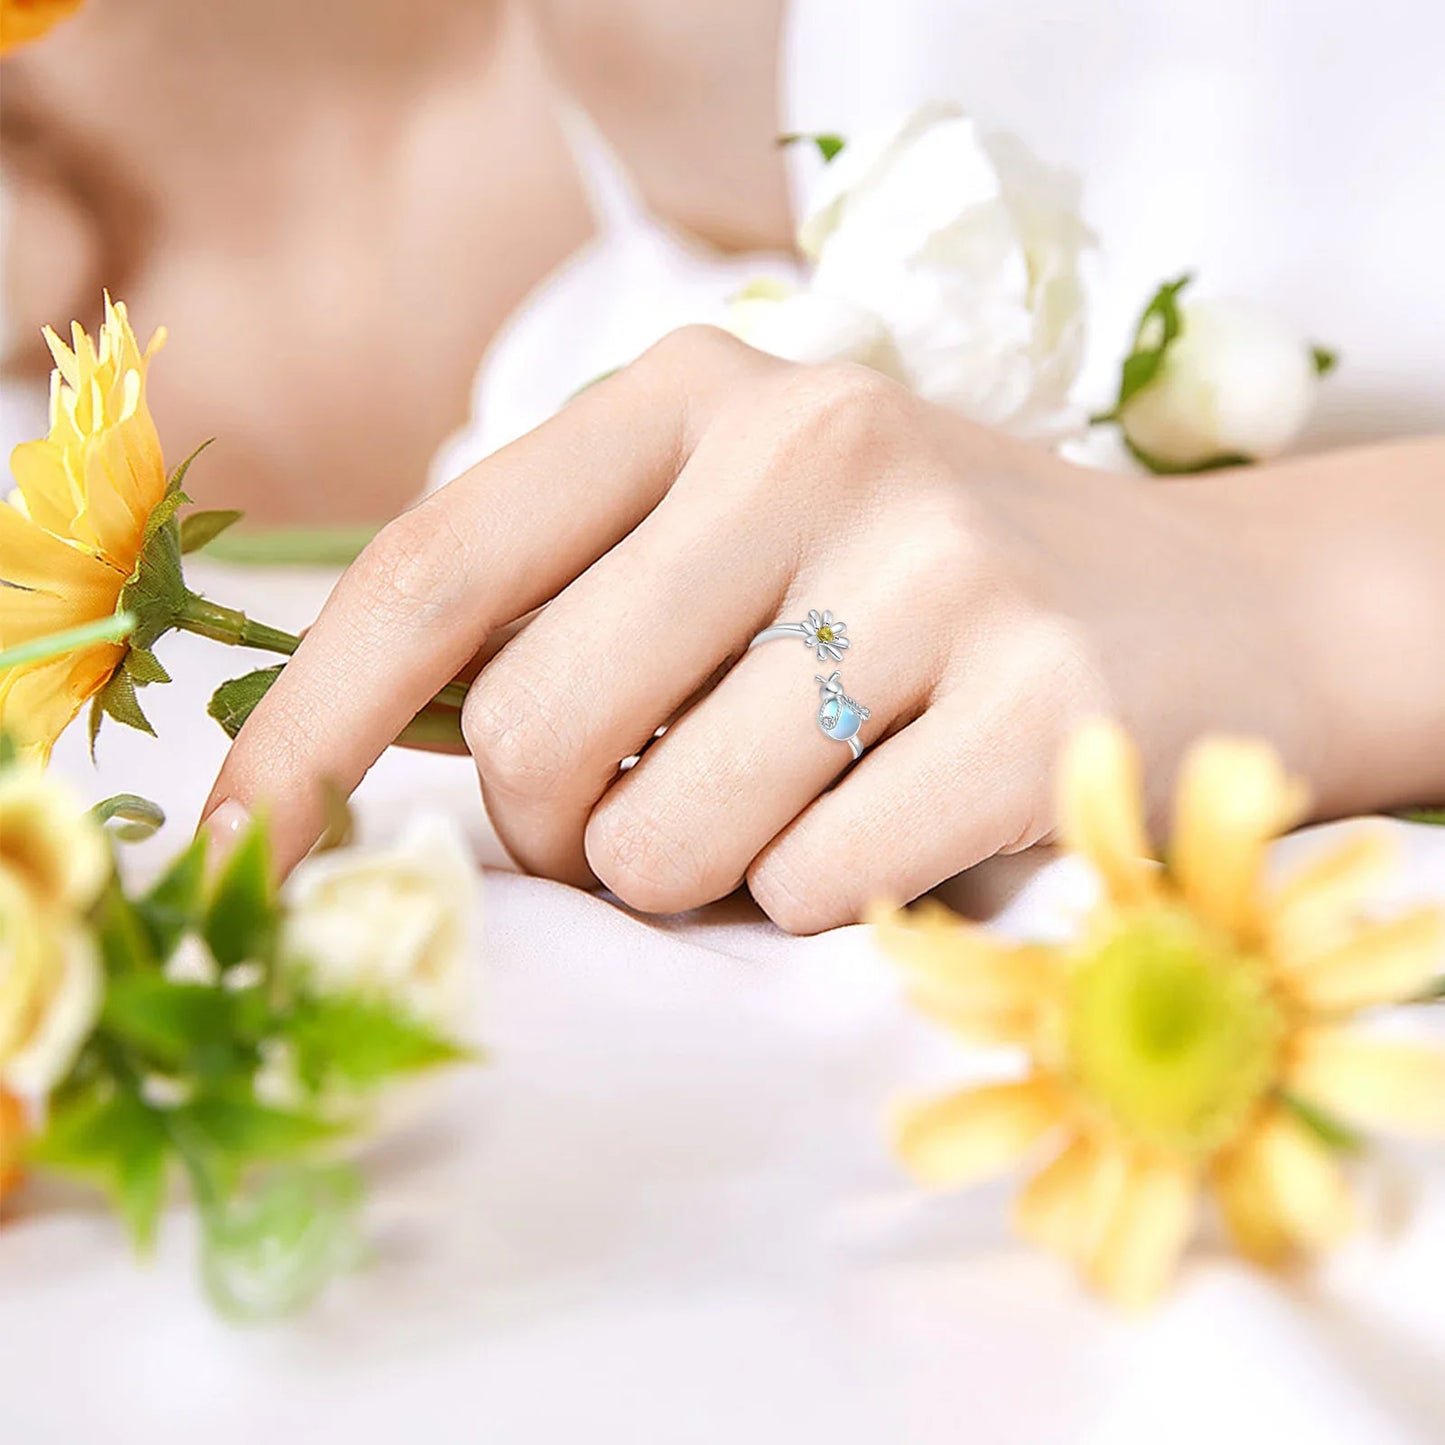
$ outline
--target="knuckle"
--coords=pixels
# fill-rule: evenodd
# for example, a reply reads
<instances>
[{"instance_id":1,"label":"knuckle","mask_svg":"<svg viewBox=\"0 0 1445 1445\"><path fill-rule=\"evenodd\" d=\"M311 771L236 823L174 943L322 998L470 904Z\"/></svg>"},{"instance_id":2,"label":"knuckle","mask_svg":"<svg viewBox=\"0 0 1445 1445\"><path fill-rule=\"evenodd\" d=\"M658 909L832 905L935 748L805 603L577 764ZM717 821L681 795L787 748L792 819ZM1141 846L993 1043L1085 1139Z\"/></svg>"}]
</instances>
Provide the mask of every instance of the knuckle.
<instances>
[{"instance_id":1,"label":"knuckle","mask_svg":"<svg viewBox=\"0 0 1445 1445\"><path fill-rule=\"evenodd\" d=\"M855 363L837 362L808 367L789 375L780 388L779 403L797 439L852 453L876 445L880 438L892 439L895 427L901 430L914 409L906 390L875 370Z\"/></svg>"},{"instance_id":2,"label":"knuckle","mask_svg":"<svg viewBox=\"0 0 1445 1445\"><path fill-rule=\"evenodd\" d=\"M747 350L740 341L721 328L701 323L692 323L669 332L646 350L634 364L634 368L644 372L659 371L669 374L713 366Z\"/></svg>"},{"instance_id":3,"label":"knuckle","mask_svg":"<svg viewBox=\"0 0 1445 1445\"><path fill-rule=\"evenodd\" d=\"M426 503L389 523L367 547L346 574L346 596L371 620L384 623L399 621L416 626L427 626L445 619L468 572L466 544L452 523L445 508Z\"/></svg>"},{"instance_id":4,"label":"knuckle","mask_svg":"<svg viewBox=\"0 0 1445 1445\"><path fill-rule=\"evenodd\" d=\"M585 844L588 861L597 877L627 905L648 913L676 912L708 902L722 891L713 886L711 862L697 836L662 825L656 817L637 808L630 800L604 802L594 813L587 827Z\"/></svg>"},{"instance_id":5,"label":"knuckle","mask_svg":"<svg viewBox=\"0 0 1445 1445\"><path fill-rule=\"evenodd\" d=\"M529 795L553 785L559 776L574 765L578 750L577 739L566 730L564 701L547 681L521 668L508 668L499 660L494 662L470 688L462 712L462 733L484 782L506 794Z\"/></svg>"}]
</instances>

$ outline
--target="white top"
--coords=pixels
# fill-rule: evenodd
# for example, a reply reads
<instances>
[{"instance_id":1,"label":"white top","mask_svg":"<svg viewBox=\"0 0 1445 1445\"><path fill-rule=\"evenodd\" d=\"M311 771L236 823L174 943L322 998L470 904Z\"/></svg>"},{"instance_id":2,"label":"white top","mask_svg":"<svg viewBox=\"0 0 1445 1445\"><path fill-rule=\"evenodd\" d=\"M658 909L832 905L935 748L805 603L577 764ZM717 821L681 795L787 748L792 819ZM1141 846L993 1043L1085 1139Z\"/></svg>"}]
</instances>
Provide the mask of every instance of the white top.
<instances>
[{"instance_id":1,"label":"white top","mask_svg":"<svg viewBox=\"0 0 1445 1445\"><path fill-rule=\"evenodd\" d=\"M970 1066L959 1048L910 1016L860 928L806 941L783 939L736 900L684 921L647 922L562 886L489 872L484 960L492 1067L458 1079L432 1123L379 1149L371 1164L376 1264L337 1288L312 1317L270 1332L237 1333L209 1317L193 1285L193 1219L173 1209L153 1268L134 1267L114 1223L73 1201L34 1198L0 1238L0 1418L6 1439L39 1445L83 1439L249 1445L258 1440L566 1442L1045 1442L1420 1441L1445 1436L1445 1169L1418 1156L1386 1173L1411 1222L1362 1241L1307 1283L1279 1285L1206 1248L1158 1316L1140 1326L1091 1304L1059 1266L1010 1239L1004 1187L926 1199L906 1183L884 1148L884 1111L901 1092L960 1081ZM1210 0L1209 5L1063 0L811 0L795 7L787 53L789 126L840 131L944 93L1080 171L1106 260L1092 382L1105 395L1129 320L1159 278L1193 265L1204 288L1272 300L1345 358L1325 402L1321 436L1445 428L1441 181L1445 120L1438 75L1445 23L1432 0ZM677 321L711 314L754 261L723 265L664 236L635 212L604 155L592 149L606 233L528 301L488 357L479 425L437 472L541 419L571 391ZM164 742L112 728L95 776L73 736L57 757L96 797L123 787L157 795L186 827L225 748L202 700L245 659L185 636L163 644L177 683L146 698ZM360 794L367 829L383 833L414 806L450 808L481 828L464 762L392 753ZM203 569L201 586L285 624L312 616L329 580ZM1033 879L1000 923L1018 932L1057 927L1087 892L1077 869L1058 862ZM1402 891L1445 899L1445 830L1399 828L1413 860ZM1293 856L1321 845L1317 830L1282 845Z\"/></svg>"}]
</instances>

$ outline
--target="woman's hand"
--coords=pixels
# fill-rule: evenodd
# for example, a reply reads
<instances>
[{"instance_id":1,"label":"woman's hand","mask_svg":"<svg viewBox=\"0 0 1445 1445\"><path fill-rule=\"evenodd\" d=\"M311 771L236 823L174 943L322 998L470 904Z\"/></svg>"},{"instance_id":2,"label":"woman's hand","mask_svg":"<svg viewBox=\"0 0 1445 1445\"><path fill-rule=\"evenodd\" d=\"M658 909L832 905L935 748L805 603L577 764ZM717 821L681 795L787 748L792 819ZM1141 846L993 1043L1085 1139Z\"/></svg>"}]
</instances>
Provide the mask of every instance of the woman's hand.
<instances>
[{"instance_id":1,"label":"woman's hand","mask_svg":"<svg viewBox=\"0 0 1445 1445\"><path fill-rule=\"evenodd\" d=\"M992 854L1025 848L1051 833L1051 766L1063 734L1085 713L1118 712L1142 739L1157 792L1182 745L1206 726L1266 734L1307 774L1325 770L1318 700L1298 644L1299 619L1265 528L1241 528L1234 506L1202 482L1166 485L1089 471L957 420L862 368L796 368L707 329L684 329L574 400L555 418L391 523L341 581L300 650L240 734L207 805L268 806L283 866L296 861L321 831L323 779L350 788L438 688L478 667L461 719L493 824L525 869L582 885L600 881L637 909L671 913L718 899L745 882L782 927L803 933L855 920L873 898L909 899ZM818 729L818 675L838 667L848 693L871 708L861 761ZM827 608L847 624L848 651L834 664L789 638L746 651L760 629ZM543 608L493 653L499 632Z\"/></svg>"}]
</instances>

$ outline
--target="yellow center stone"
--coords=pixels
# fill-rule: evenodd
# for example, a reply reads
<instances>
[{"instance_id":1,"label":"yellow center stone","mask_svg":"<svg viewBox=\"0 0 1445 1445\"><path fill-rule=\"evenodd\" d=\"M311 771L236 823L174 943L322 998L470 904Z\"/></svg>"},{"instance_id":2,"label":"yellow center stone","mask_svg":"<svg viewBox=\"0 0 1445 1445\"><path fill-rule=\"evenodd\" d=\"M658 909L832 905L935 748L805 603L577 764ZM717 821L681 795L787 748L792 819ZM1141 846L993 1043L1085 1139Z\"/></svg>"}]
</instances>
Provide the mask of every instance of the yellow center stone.
<instances>
[{"instance_id":1,"label":"yellow center stone","mask_svg":"<svg viewBox=\"0 0 1445 1445\"><path fill-rule=\"evenodd\" d=\"M1233 951L1228 943L1208 935L1192 917L1162 910L1129 919L1079 966L1070 982L1065 1031L1067 1066L1082 1094L1125 1133L1143 1142L1197 1154L1212 1152L1237 1135L1276 1076L1284 1021L1256 962Z\"/></svg>"},{"instance_id":2,"label":"yellow center stone","mask_svg":"<svg viewBox=\"0 0 1445 1445\"><path fill-rule=\"evenodd\" d=\"M819 641L825 643L834 643L836 634L832 626L824 625L817 628L816 635Z\"/></svg>"}]
</instances>

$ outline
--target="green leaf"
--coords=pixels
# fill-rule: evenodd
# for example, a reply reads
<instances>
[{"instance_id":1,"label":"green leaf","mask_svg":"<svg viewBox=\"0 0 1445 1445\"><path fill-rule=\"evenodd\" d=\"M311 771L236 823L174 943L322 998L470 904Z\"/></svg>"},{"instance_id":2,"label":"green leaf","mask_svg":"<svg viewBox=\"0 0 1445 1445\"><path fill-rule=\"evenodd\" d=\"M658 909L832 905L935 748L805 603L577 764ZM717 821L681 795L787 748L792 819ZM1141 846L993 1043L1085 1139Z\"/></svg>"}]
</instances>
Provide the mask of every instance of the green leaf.
<instances>
[{"instance_id":1,"label":"green leaf","mask_svg":"<svg viewBox=\"0 0 1445 1445\"><path fill-rule=\"evenodd\" d=\"M112 878L93 913L94 926L109 977L113 980L141 970L156 970L161 965L149 933L135 905L126 896L117 878Z\"/></svg>"},{"instance_id":2,"label":"green leaf","mask_svg":"<svg viewBox=\"0 0 1445 1445\"><path fill-rule=\"evenodd\" d=\"M213 694L207 708L208 713L232 739L236 737L253 710L275 681L285 664L279 664L248 673L223 683Z\"/></svg>"},{"instance_id":3,"label":"green leaf","mask_svg":"<svg viewBox=\"0 0 1445 1445\"><path fill-rule=\"evenodd\" d=\"M259 819L246 831L223 866L215 886L202 928L205 940L219 966L224 970L246 961L269 962L274 947L278 917L278 911L268 835Z\"/></svg>"},{"instance_id":4,"label":"green leaf","mask_svg":"<svg viewBox=\"0 0 1445 1445\"><path fill-rule=\"evenodd\" d=\"M478 1055L444 1036L438 1030L383 1001L356 995L328 995L302 994L279 1030L294 1048L299 1078L311 1089L318 1092L334 1085L364 1090L398 1075L476 1059Z\"/></svg>"},{"instance_id":5,"label":"green leaf","mask_svg":"<svg viewBox=\"0 0 1445 1445\"><path fill-rule=\"evenodd\" d=\"M240 565L338 567L350 565L381 530L378 524L312 527L246 528L220 536L208 549L207 555L217 560Z\"/></svg>"},{"instance_id":6,"label":"green leaf","mask_svg":"<svg viewBox=\"0 0 1445 1445\"><path fill-rule=\"evenodd\" d=\"M129 637L136 628L137 618L130 611L120 611L112 615L93 622L25 642L0 652L0 671L66 654L84 647L106 642L119 643Z\"/></svg>"},{"instance_id":7,"label":"green leaf","mask_svg":"<svg viewBox=\"0 0 1445 1445\"><path fill-rule=\"evenodd\" d=\"M1163 365L1167 351L1181 333L1183 322L1177 298L1192 281L1192 274L1186 273L1173 281L1162 284L1145 307L1136 326L1132 350L1122 363L1119 393L1112 410L1092 417L1093 424L1116 422L1128 401L1155 379Z\"/></svg>"},{"instance_id":8,"label":"green leaf","mask_svg":"<svg viewBox=\"0 0 1445 1445\"><path fill-rule=\"evenodd\" d=\"M177 858L135 906L149 934L156 953L163 962L169 958L185 934L200 926L203 915L207 835L201 832Z\"/></svg>"},{"instance_id":9,"label":"green leaf","mask_svg":"<svg viewBox=\"0 0 1445 1445\"><path fill-rule=\"evenodd\" d=\"M169 1141L164 1119L133 1093L124 1089L107 1098L87 1097L54 1110L45 1133L25 1152L36 1165L96 1184L106 1191L116 1206L138 1251L144 1252L152 1244L164 1200Z\"/></svg>"},{"instance_id":10,"label":"green leaf","mask_svg":"<svg viewBox=\"0 0 1445 1445\"><path fill-rule=\"evenodd\" d=\"M363 1191L358 1174L344 1165L282 1169L248 1194L204 1211L202 1275L209 1300L223 1316L243 1324L277 1319L308 1306L337 1274L354 1267L363 1255L359 1219Z\"/></svg>"},{"instance_id":11,"label":"green leaf","mask_svg":"<svg viewBox=\"0 0 1445 1445\"><path fill-rule=\"evenodd\" d=\"M1366 1145L1364 1137L1335 1117L1307 1100L1287 1090L1280 1090L1279 1097L1281 1104L1321 1143L1333 1152L1349 1154L1360 1153Z\"/></svg>"},{"instance_id":12,"label":"green leaf","mask_svg":"<svg viewBox=\"0 0 1445 1445\"><path fill-rule=\"evenodd\" d=\"M235 510L207 510L189 513L180 521L180 551L185 555L205 548L230 527L242 518L243 513Z\"/></svg>"},{"instance_id":13,"label":"green leaf","mask_svg":"<svg viewBox=\"0 0 1445 1445\"><path fill-rule=\"evenodd\" d=\"M106 996L102 1016L103 1028L159 1071L211 1079L244 1074L248 1079L256 1059L255 1041L262 1035L269 1019L269 1009L260 989L230 991L213 985L172 981L157 972L141 972L112 981Z\"/></svg>"},{"instance_id":14,"label":"green leaf","mask_svg":"<svg viewBox=\"0 0 1445 1445\"><path fill-rule=\"evenodd\" d=\"M97 695L97 701L104 714L127 726L154 736L156 732L138 703L135 684L123 669L117 671Z\"/></svg>"},{"instance_id":15,"label":"green leaf","mask_svg":"<svg viewBox=\"0 0 1445 1445\"><path fill-rule=\"evenodd\" d=\"M132 646L127 652L123 664L128 675L137 686L169 683L172 679L153 651L146 647Z\"/></svg>"},{"instance_id":16,"label":"green leaf","mask_svg":"<svg viewBox=\"0 0 1445 1445\"><path fill-rule=\"evenodd\" d=\"M1177 476L1202 474L1227 468L1253 464L1253 459L1240 453L1225 453L1196 463L1172 463L1157 459L1138 446L1125 434L1121 433L1121 438L1130 455L1149 471L1157 475Z\"/></svg>"},{"instance_id":17,"label":"green leaf","mask_svg":"<svg viewBox=\"0 0 1445 1445\"><path fill-rule=\"evenodd\" d=\"M1317 376L1323 377L1329 374L1337 367L1339 360L1338 352L1316 345L1311 348L1312 359Z\"/></svg>"},{"instance_id":18,"label":"green leaf","mask_svg":"<svg viewBox=\"0 0 1445 1445\"><path fill-rule=\"evenodd\" d=\"M95 805L90 811L102 825L118 818L121 825L112 830L115 836L123 841L139 841L154 835L166 822L164 811L155 802L133 794L117 794Z\"/></svg>"},{"instance_id":19,"label":"green leaf","mask_svg":"<svg viewBox=\"0 0 1445 1445\"><path fill-rule=\"evenodd\" d=\"M1424 807L1402 810L1395 815L1402 819L1408 821L1439 826L1445 826L1445 807Z\"/></svg>"},{"instance_id":20,"label":"green leaf","mask_svg":"<svg viewBox=\"0 0 1445 1445\"><path fill-rule=\"evenodd\" d=\"M19 747L13 737L2 729L0 729L0 770L12 767L19 761Z\"/></svg>"},{"instance_id":21,"label":"green leaf","mask_svg":"<svg viewBox=\"0 0 1445 1445\"><path fill-rule=\"evenodd\" d=\"M797 132L784 134L778 137L777 145L785 147L801 142L810 142L816 146L825 164L830 162L845 148L846 140L835 133L809 133Z\"/></svg>"},{"instance_id":22,"label":"green leaf","mask_svg":"<svg viewBox=\"0 0 1445 1445\"><path fill-rule=\"evenodd\" d=\"M336 1138L344 1129L311 1114L272 1108L238 1092L218 1092L192 1100L172 1111L186 1129L199 1134L213 1151L238 1170L250 1164L286 1160Z\"/></svg>"}]
</instances>

